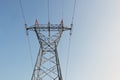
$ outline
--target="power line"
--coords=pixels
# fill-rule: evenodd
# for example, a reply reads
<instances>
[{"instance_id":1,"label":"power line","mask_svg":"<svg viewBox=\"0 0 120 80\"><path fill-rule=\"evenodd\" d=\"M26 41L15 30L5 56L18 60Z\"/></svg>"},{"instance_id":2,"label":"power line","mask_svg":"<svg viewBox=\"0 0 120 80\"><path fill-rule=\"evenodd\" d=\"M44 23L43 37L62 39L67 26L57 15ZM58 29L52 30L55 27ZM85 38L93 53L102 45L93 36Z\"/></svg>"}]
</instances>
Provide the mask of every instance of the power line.
<instances>
[{"instance_id":1,"label":"power line","mask_svg":"<svg viewBox=\"0 0 120 80\"><path fill-rule=\"evenodd\" d=\"M76 4L76 0L74 0L74 4L73 11L71 24L73 24L75 12Z\"/></svg>"},{"instance_id":2,"label":"power line","mask_svg":"<svg viewBox=\"0 0 120 80\"><path fill-rule=\"evenodd\" d=\"M64 16L64 0L62 0L62 20Z\"/></svg>"},{"instance_id":3,"label":"power line","mask_svg":"<svg viewBox=\"0 0 120 80\"><path fill-rule=\"evenodd\" d=\"M66 67L65 80L67 80L68 67L70 55L70 50L71 42L71 38L72 30L70 33L69 44L68 45L68 49L67 60ZM76 0L74 0L73 12L72 15L71 28L73 27L73 24L75 12L76 4Z\"/></svg>"},{"instance_id":4,"label":"power line","mask_svg":"<svg viewBox=\"0 0 120 80\"><path fill-rule=\"evenodd\" d=\"M48 22L50 22L50 16L49 13L50 15L49 10L49 0L48 1Z\"/></svg>"},{"instance_id":5,"label":"power line","mask_svg":"<svg viewBox=\"0 0 120 80\"><path fill-rule=\"evenodd\" d=\"M21 8L21 12L24 22L25 25L26 23L26 21L23 8L22 3L22 2L23 1L19 0L20 8Z\"/></svg>"},{"instance_id":6,"label":"power line","mask_svg":"<svg viewBox=\"0 0 120 80\"><path fill-rule=\"evenodd\" d=\"M27 36L27 39L29 51L30 55L29 53L31 61L32 68L34 65L33 64L33 60L31 47L30 40L29 41L29 36Z\"/></svg>"},{"instance_id":7,"label":"power line","mask_svg":"<svg viewBox=\"0 0 120 80\"><path fill-rule=\"evenodd\" d=\"M19 1L19 2L21 10L22 17L24 21L25 29L27 28L27 25L25 17L24 10L22 5L22 1L20 0ZM29 50L31 60L31 64L33 68L33 60L32 56L31 47L30 41L28 36L28 32L26 30L27 39Z\"/></svg>"},{"instance_id":8,"label":"power line","mask_svg":"<svg viewBox=\"0 0 120 80\"><path fill-rule=\"evenodd\" d=\"M71 40L71 34L69 38L68 51L67 56L66 69L65 76L65 80L67 80L68 67L69 64L70 52Z\"/></svg>"}]
</instances>

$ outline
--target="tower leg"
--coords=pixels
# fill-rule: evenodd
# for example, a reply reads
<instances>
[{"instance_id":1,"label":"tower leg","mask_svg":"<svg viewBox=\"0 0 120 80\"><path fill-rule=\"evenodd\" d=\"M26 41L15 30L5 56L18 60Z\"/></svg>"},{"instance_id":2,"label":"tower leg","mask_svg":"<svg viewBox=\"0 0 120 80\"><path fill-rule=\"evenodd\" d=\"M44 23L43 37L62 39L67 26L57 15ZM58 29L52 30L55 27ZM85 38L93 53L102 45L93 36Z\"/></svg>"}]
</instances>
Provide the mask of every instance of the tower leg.
<instances>
[{"instance_id":1,"label":"tower leg","mask_svg":"<svg viewBox=\"0 0 120 80\"><path fill-rule=\"evenodd\" d=\"M43 48L40 50L39 51L36 62L34 69L34 70L31 80L62 80L62 78L60 64L58 56L57 47L55 43L53 44L52 42L51 45L49 45L45 43L42 42L43 46L42 44Z\"/></svg>"}]
</instances>

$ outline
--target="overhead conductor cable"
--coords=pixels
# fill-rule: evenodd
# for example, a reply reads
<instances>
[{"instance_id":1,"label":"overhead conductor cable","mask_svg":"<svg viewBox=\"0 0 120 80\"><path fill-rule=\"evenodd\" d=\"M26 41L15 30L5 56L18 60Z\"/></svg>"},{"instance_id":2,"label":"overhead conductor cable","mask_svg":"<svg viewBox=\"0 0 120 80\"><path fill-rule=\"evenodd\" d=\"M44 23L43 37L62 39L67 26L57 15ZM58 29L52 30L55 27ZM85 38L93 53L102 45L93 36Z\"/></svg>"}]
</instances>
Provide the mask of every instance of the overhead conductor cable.
<instances>
[{"instance_id":1,"label":"overhead conductor cable","mask_svg":"<svg viewBox=\"0 0 120 80\"><path fill-rule=\"evenodd\" d=\"M72 31L74 18L76 5L76 0L74 0L73 12L72 16L71 27L70 36L69 40L68 51L67 60L66 69L65 80L67 80L68 67L69 62L70 52L71 40Z\"/></svg>"},{"instance_id":2,"label":"overhead conductor cable","mask_svg":"<svg viewBox=\"0 0 120 80\"><path fill-rule=\"evenodd\" d=\"M26 31L27 39L29 50L31 60L31 64L33 68L33 61L32 54L30 41L28 36L27 25L25 17L23 8L22 3L22 2L23 1L19 0L20 8L21 8L22 18L23 18Z\"/></svg>"}]
</instances>

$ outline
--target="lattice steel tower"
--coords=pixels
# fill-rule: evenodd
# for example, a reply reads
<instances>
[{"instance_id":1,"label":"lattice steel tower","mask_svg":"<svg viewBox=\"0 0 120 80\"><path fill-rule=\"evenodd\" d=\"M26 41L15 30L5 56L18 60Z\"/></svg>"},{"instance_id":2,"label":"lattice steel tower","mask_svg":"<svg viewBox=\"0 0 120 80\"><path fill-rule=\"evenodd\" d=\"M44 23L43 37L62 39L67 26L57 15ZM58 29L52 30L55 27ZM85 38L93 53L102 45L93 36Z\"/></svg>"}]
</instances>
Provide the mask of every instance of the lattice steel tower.
<instances>
[{"instance_id":1,"label":"lattice steel tower","mask_svg":"<svg viewBox=\"0 0 120 80\"><path fill-rule=\"evenodd\" d=\"M35 31L38 41L40 45L40 47L36 62L34 68L31 80L63 80L62 77L60 65L58 54L57 47L63 32L63 31L67 31L67 30L71 31L72 24L71 27L68 27L64 26L63 21L62 19L60 23L61 24L50 24L50 22L47 23L49 24L39 24L37 20L36 20L34 25L29 27L26 27L26 30Z\"/></svg>"}]
</instances>

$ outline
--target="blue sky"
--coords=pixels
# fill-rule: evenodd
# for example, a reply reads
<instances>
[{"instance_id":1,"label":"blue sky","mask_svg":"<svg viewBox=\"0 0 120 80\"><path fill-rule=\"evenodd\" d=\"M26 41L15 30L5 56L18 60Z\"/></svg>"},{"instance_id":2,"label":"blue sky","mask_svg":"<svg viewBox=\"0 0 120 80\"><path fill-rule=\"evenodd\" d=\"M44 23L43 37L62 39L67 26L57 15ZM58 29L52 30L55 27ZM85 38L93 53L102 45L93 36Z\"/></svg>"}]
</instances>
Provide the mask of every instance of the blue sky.
<instances>
[{"instance_id":1,"label":"blue sky","mask_svg":"<svg viewBox=\"0 0 120 80\"><path fill-rule=\"evenodd\" d=\"M75 16L74 23L73 33L71 38L70 57L68 68L67 80L120 80L120 75L119 77L120 71L120 21L120 1L118 0L77 0ZM22 17L20 8L18 0L0 0L0 11L1 9L0 16L0 70L0 79L3 80L30 80L33 68L30 57L27 40L24 27L24 22ZM25 14L26 19L28 26L33 25L36 18L39 20L39 23L46 23L48 22L47 13L48 15L47 8L47 0L22 0L22 2ZM65 79L66 63L68 50L69 32L65 32L61 40L58 49L59 47L59 54L63 76L64 80ZM50 0L50 22L53 23L59 23L62 17L62 1L60 0ZM71 22L72 13L74 0L64 0L64 23L69 26ZM38 50L38 43L35 35L32 31L31 33L30 31L29 36L32 50L33 62L35 61Z\"/></svg>"}]
</instances>

